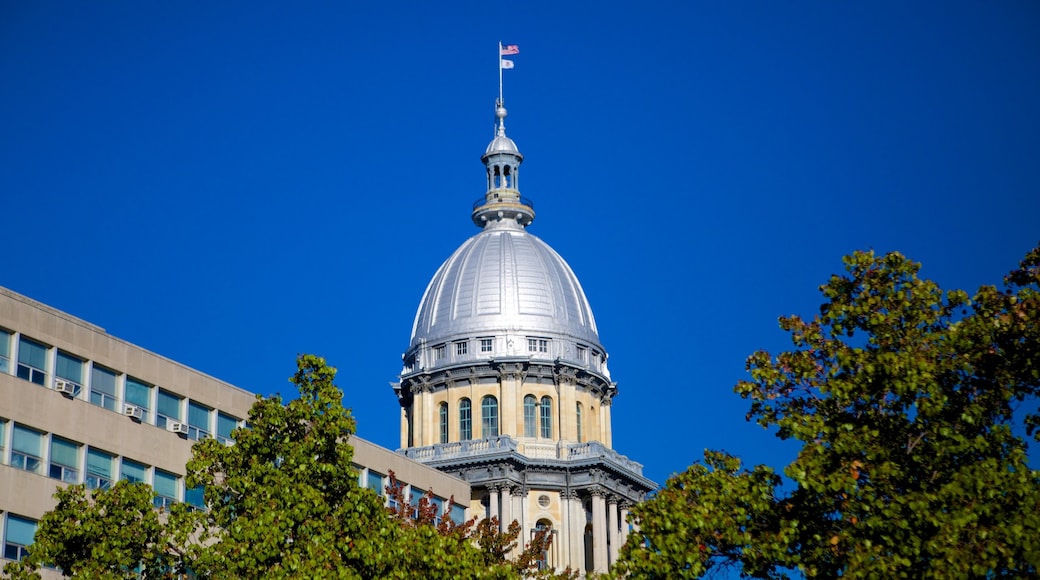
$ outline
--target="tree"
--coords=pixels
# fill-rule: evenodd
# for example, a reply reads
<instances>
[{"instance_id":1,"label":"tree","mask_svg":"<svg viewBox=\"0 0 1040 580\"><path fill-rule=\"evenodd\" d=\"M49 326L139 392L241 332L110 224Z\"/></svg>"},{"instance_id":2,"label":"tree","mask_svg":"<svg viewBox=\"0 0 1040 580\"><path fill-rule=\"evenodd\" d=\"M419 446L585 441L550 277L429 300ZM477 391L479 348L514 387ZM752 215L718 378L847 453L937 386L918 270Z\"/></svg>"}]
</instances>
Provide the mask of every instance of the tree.
<instances>
[{"instance_id":1,"label":"tree","mask_svg":"<svg viewBox=\"0 0 1040 580\"><path fill-rule=\"evenodd\" d=\"M416 499L415 494L406 501L403 485L399 483L394 472L390 471L386 491L394 507L388 508L391 518L407 529L426 527L435 529L440 536L460 544L477 545L484 566L490 568L509 568L518 577L563 580L575 580L579 574L569 568L559 572L539 568L538 564L543 554L552 546L552 536L549 530L538 530L520 552L510 557L516 549L522 526L514 519L504 532L500 530L500 522L497 516L479 520L475 517L459 524L447 517L439 518L432 489ZM448 499L447 513L455 505L454 496Z\"/></svg>"},{"instance_id":2,"label":"tree","mask_svg":"<svg viewBox=\"0 0 1040 580\"><path fill-rule=\"evenodd\" d=\"M705 461L670 479L658 496L632 510L643 531L629 537L617 570L638 577L695 577L720 566L732 566L752 577L779 578L795 570L807 577L1015 578L1036 575L1040 569L1040 473L1028 466L1024 434L1040 441L1035 404L1040 384L1040 250L1038 246L1005 278L1002 290L985 285L971 298L963 291L942 292L936 284L918 278L919 265L894 252L881 257L862 251L845 258L846 275L833 277L820 288L826 300L810 322L795 316L780 318L780 327L791 334L794 349L775 356L759 351L747 359L751 380L740 382L734 390L752 403L747 418L802 446L795 460L785 468L787 483L765 466L742 471L738 459L719 452L706 452Z\"/></svg>"},{"instance_id":3,"label":"tree","mask_svg":"<svg viewBox=\"0 0 1040 580\"><path fill-rule=\"evenodd\" d=\"M83 484L59 489L55 495L58 505L42 519L29 556L19 562L7 564L5 571L14 579L37 578L36 570L46 564L57 566L70 576L103 579L125 578L138 570L149 570L148 577L157 577L150 571L175 572L178 567L177 553L171 549L171 541L159 511L153 508L154 491L146 484L120 481L111 489L87 492Z\"/></svg>"},{"instance_id":4,"label":"tree","mask_svg":"<svg viewBox=\"0 0 1040 580\"><path fill-rule=\"evenodd\" d=\"M352 465L353 451L347 440L355 431L355 421L342 403L342 393L333 383L336 371L321 358L304 354L297 359L297 374L292 378L300 397L284 404L280 397L258 398L248 417L249 429L235 429L233 447L209 438L194 445L185 480L188 488L203 486L206 510L195 510L184 504L175 504L168 513L152 509L153 492L146 485L119 483L111 490L91 492L89 499L81 485L58 491L58 506L41 520L29 557L5 570L17 578L33 578L41 565L58 565L66 575L105 578L173 578L189 572L200 578L275 578L298 577L364 578L517 578L509 565L488 565L479 549L471 542L459 542L441 535L432 526L403 526L391 519L380 496L358 485L358 474Z\"/></svg>"}]
</instances>

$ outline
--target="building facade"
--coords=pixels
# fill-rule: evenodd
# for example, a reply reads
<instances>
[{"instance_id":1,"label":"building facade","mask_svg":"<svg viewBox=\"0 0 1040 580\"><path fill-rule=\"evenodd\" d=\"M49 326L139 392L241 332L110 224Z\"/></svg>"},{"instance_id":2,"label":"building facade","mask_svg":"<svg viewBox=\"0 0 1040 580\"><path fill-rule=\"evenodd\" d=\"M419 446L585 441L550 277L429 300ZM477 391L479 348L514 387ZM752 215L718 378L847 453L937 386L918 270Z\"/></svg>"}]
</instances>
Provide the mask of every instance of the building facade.
<instances>
[{"instance_id":1,"label":"building facade","mask_svg":"<svg viewBox=\"0 0 1040 580\"><path fill-rule=\"evenodd\" d=\"M105 488L122 479L146 482L154 488L157 509L175 501L202 505L201 490L186 489L183 476L193 441L210 436L230 444L232 429L243 424L256 395L105 333L104 329L0 287L0 543L0 561L21 559L31 544L38 520L54 505L53 494L63 484L84 484L89 488ZM413 484L418 496L430 488L444 497L469 497L468 483L353 436L354 458L362 484L382 494L392 469L409 498ZM456 510L452 518L463 520L467 515Z\"/></svg>"},{"instance_id":2,"label":"building facade","mask_svg":"<svg viewBox=\"0 0 1040 580\"><path fill-rule=\"evenodd\" d=\"M526 536L541 528L550 528L554 541L544 564L557 569L603 572L614 562L628 532L627 510L657 486L642 475L641 465L612 450L611 407L618 390L607 369L607 353L600 341L593 313L577 277L558 252L526 230L535 218L534 203L520 195L519 169L524 157L505 131L506 108L496 106L496 132L482 157L486 170L487 192L473 204L471 219L482 231L465 241L438 269L420 301L399 381L393 385L401 406L401 453L465 480L472 486L471 509L477 514L498 516L504 528L513 520L519 521Z\"/></svg>"}]
</instances>

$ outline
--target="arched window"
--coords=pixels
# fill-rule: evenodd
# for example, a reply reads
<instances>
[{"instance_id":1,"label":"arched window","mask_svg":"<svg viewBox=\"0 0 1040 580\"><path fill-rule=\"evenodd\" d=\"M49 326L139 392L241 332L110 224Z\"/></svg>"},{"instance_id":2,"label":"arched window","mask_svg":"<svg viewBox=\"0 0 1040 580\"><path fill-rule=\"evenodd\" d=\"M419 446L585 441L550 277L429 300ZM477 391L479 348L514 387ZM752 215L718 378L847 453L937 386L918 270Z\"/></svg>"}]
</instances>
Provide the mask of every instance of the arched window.
<instances>
[{"instance_id":1,"label":"arched window","mask_svg":"<svg viewBox=\"0 0 1040 580\"><path fill-rule=\"evenodd\" d=\"M442 402L439 406L439 419L440 443L448 443L448 404Z\"/></svg>"},{"instance_id":2,"label":"arched window","mask_svg":"<svg viewBox=\"0 0 1040 580\"><path fill-rule=\"evenodd\" d=\"M549 534L551 539L553 531L551 522L546 519L542 519L537 522L534 531L533 529L534 534L542 533ZM537 565L538 570L545 570L549 568L550 554L552 547L550 542L550 547L539 554Z\"/></svg>"},{"instance_id":3,"label":"arched window","mask_svg":"<svg viewBox=\"0 0 1040 580\"><path fill-rule=\"evenodd\" d=\"M576 422L577 440L579 443L583 442L583 408L580 402L576 406Z\"/></svg>"},{"instance_id":4,"label":"arched window","mask_svg":"<svg viewBox=\"0 0 1040 580\"><path fill-rule=\"evenodd\" d=\"M482 398L482 438L497 437L499 434L498 411L498 404L497 400L494 396L488 395Z\"/></svg>"},{"instance_id":5,"label":"arched window","mask_svg":"<svg viewBox=\"0 0 1040 580\"><path fill-rule=\"evenodd\" d=\"M536 437L536 398L532 395L528 395L524 397L524 437Z\"/></svg>"},{"instance_id":6,"label":"arched window","mask_svg":"<svg viewBox=\"0 0 1040 580\"><path fill-rule=\"evenodd\" d=\"M472 439L472 429L471 406L471 401L467 398L462 398L459 403L459 422L460 440L468 440Z\"/></svg>"},{"instance_id":7,"label":"arched window","mask_svg":"<svg viewBox=\"0 0 1040 580\"><path fill-rule=\"evenodd\" d=\"M541 437L550 439L553 437L552 428L552 401L550 397L546 396L541 399L540 415Z\"/></svg>"}]
</instances>

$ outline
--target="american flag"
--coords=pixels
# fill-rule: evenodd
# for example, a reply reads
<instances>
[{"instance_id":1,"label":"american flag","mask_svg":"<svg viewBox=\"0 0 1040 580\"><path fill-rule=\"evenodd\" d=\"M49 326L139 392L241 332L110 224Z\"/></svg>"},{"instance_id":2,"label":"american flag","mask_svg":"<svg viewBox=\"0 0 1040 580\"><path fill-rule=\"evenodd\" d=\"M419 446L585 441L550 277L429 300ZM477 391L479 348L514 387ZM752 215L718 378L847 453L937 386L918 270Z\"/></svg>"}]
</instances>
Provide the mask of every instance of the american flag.
<instances>
[{"instance_id":1,"label":"american flag","mask_svg":"<svg viewBox=\"0 0 1040 580\"><path fill-rule=\"evenodd\" d=\"M519 54L519 50L518 45L512 44L510 45L503 45L501 49L501 55L503 56L514 55Z\"/></svg>"}]
</instances>

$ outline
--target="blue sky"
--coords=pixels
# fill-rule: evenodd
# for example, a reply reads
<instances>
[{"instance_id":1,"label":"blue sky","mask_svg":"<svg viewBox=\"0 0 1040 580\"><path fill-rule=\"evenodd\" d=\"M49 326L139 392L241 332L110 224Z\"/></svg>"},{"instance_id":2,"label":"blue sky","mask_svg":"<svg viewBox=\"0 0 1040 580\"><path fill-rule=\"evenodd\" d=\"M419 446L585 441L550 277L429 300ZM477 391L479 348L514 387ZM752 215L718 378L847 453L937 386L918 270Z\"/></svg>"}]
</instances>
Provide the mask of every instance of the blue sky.
<instances>
[{"instance_id":1,"label":"blue sky","mask_svg":"<svg viewBox=\"0 0 1040 580\"><path fill-rule=\"evenodd\" d=\"M705 447L727 449L753 463L784 464L794 450L743 419L747 404L731 392L751 351L787 348L778 315L814 315L821 300L817 289L853 249L898 250L924 263L923 274L952 289L996 283L1040 238L1040 5L1034 2L920 2L282 3L225 1L220 3L6 2L0 5L0 203L7 250L0 265L0 284L94 323L121 338L250 390L287 393L296 353L318 352L335 364L364 438L397 447L399 407L391 390L423 289L441 262L476 229L469 220L470 205L485 190L480 155L493 134L497 41L522 48L505 80L508 131L525 155L522 193L533 200L539 215L530 229L568 259L591 301L620 394L613 405L615 448L645 465L645 475L659 482L699 458Z\"/></svg>"}]
</instances>

